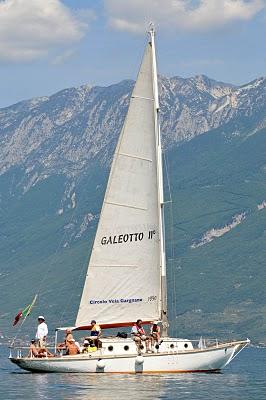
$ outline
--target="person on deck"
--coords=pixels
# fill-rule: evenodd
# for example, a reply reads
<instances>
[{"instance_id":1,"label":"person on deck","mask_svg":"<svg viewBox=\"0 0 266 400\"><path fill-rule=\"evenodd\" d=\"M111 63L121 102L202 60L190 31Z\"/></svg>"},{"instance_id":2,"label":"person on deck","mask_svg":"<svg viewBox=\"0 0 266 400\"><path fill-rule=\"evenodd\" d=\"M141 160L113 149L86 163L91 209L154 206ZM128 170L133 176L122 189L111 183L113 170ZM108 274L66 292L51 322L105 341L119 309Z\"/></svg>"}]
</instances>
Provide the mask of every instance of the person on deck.
<instances>
[{"instance_id":1,"label":"person on deck","mask_svg":"<svg viewBox=\"0 0 266 400\"><path fill-rule=\"evenodd\" d=\"M91 337L94 336L99 337L101 333L101 328L99 324L97 324L95 320L92 320L91 323Z\"/></svg>"},{"instance_id":2,"label":"person on deck","mask_svg":"<svg viewBox=\"0 0 266 400\"><path fill-rule=\"evenodd\" d=\"M141 350L142 342L145 342L146 352L150 352L149 345L149 338L146 336L144 328L142 326L142 320L140 319L138 319L136 323L133 326L131 332L132 337L133 335L133 340L134 340L137 346L138 354L141 354Z\"/></svg>"},{"instance_id":3,"label":"person on deck","mask_svg":"<svg viewBox=\"0 0 266 400\"><path fill-rule=\"evenodd\" d=\"M47 348L43 347L44 348L40 348L38 351L38 353L37 357L41 357L39 358L46 357L55 357L55 355L50 352Z\"/></svg>"},{"instance_id":4,"label":"person on deck","mask_svg":"<svg viewBox=\"0 0 266 400\"><path fill-rule=\"evenodd\" d=\"M66 355L75 355L80 354L80 351L78 347L75 342L75 339L71 339L67 342L66 347Z\"/></svg>"},{"instance_id":5,"label":"person on deck","mask_svg":"<svg viewBox=\"0 0 266 400\"><path fill-rule=\"evenodd\" d=\"M36 338L38 342L39 347L41 348L45 347L45 344L48 333L48 328L46 322L45 324L45 319L41 314L38 318L38 325L36 334Z\"/></svg>"},{"instance_id":6,"label":"person on deck","mask_svg":"<svg viewBox=\"0 0 266 400\"><path fill-rule=\"evenodd\" d=\"M32 339L31 342L29 349L28 357L32 358L33 357L37 357L38 355L38 350L36 344L37 346L37 341L34 339Z\"/></svg>"},{"instance_id":7,"label":"person on deck","mask_svg":"<svg viewBox=\"0 0 266 400\"><path fill-rule=\"evenodd\" d=\"M60 352L62 350L66 349L67 342L71 339L73 339L73 337L71 329L66 329L66 332L64 342L58 344L57 347L57 351Z\"/></svg>"},{"instance_id":8,"label":"person on deck","mask_svg":"<svg viewBox=\"0 0 266 400\"><path fill-rule=\"evenodd\" d=\"M151 340L151 346L153 347L156 341L157 345L160 341L160 328L158 324L158 321L154 321L152 325L151 326L150 334Z\"/></svg>"},{"instance_id":9,"label":"person on deck","mask_svg":"<svg viewBox=\"0 0 266 400\"><path fill-rule=\"evenodd\" d=\"M54 355L53 354L49 352L49 350L44 347L40 348L37 347L37 341L34 339L32 339L31 342L29 349L28 357L32 358L35 357L39 358L46 357L54 357Z\"/></svg>"},{"instance_id":10,"label":"person on deck","mask_svg":"<svg viewBox=\"0 0 266 400\"><path fill-rule=\"evenodd\" d=\"M66 329L66 331L65 342L70 341L68 340L73 339L72 330L70 329Z\"/></svg>"},{"instance_id":11,"label":"person on deck","mask_svg":"<svg viewBox=\"0 0 266 400\"><path fill-rule=\"evenodd\" d=\"M82 353L89 353L90 345L89 340L86 340L85 338L83 345Z\"/></svg>"},{"instance_id":12,"label":"person on deck","mask_svg":"<svg viewBox=\"0 0 266 400\"><path fill-rule=\"evenodd\" d=\"M94 341L93 342L97 348L100 347L101 343L99 340L99 338L101 334L101 328L99 324L97 324L95 320L92 320L91 323L91 332L90 341Z\"/></svg>"}]
</instances>

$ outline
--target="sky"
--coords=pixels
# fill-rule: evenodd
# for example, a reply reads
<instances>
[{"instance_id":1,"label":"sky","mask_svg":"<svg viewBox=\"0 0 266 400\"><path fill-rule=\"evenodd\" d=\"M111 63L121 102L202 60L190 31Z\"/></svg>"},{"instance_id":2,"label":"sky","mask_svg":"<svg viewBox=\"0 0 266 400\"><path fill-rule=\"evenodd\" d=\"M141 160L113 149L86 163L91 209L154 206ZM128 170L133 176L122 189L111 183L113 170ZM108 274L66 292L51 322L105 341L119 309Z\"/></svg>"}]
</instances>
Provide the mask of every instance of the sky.
<instances>
[{"instance_id":1,"label":"sky","mask_svg":"<svg viewBox=\"0 0 266 400\"><path fill-rule=\"evenodd\" d=\"M154 23L156 31L158 70L161 75L189 77L195 75L204 74L214 79L239 85L246 83L260 76L266 76L266 0L0 0L0 107L5 107L25 99L40 96L48 96L62 89L85 84L107 86L125 79L135 79L147 38L146 32L150 21Z\"/></svg>"}]
</instances>

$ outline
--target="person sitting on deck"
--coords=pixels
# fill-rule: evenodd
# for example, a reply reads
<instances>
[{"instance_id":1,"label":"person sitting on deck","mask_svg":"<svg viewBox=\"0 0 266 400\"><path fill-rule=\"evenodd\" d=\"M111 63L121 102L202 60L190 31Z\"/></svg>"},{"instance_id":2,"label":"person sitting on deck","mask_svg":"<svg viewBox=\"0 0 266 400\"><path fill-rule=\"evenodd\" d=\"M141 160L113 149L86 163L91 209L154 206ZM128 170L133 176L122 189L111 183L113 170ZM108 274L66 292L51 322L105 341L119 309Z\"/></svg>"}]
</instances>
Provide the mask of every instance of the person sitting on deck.
<instances>
[{"instance_id":1,"label":"person sitting on deck","mask_svg":"<svg viewBox=\"0 0 266 400\"><path fill-rule=\"evenodd\" d=\"M89 353L90 344L88 339L87 341L86 338L83 343L83 346L82 353Z\"/></svg>"},{"instance_id":2,"label":"person sitting on deck","mask_svg":"<svg viewBox=\"0 0 266 400\"><path fill-rule=\"evenodd\" d=\"M36 357L38 356L37 341L34 339L32 339L31 342L29 349L28 357L33 358L31 357Z\"/></svg>"},{"instance_id":3,"label":"person sitting on deck","mask_svg":"<svg viewBox=\"0 0 266 400\"><path fill-rule=\"evenodd\" d=\"M76 343L75 344L75 339L71 338L73 339L69 339L66 344L66 355L75 355L80 354L80 351Z\"/></svg>"},{"instance_id":4,"label":"person sitting on deck","mask_svg":"<svg viewBox=\"0 0 266 400\"><path fill-rule=\"evenodd\" d=\"M136 323L133 326L131 332L132 337L133 335L133 340L134 340L137 346L137 349L139 354L141 353L142 343L143 342L145 342L146 352L150 352L149 345L149 338L146 336L144 328L142 326L142 320L140 319L138 319Z\"/></svg>"},{"instance_id":5,"label":"person sitting on deck","mask_svg":"<svg viewBox=\"0 0 266 400\"><path fill-rule=\"evenodd\" d=\"M40 358L47 357L51 357L55 356L53 354L49 352L49 350L44 347L40 348L37 347L37 341L34 339L32 339L31 342L29 349L28 357L32 358L35 357Z\"/></svg>"},{"instance_id":6,"label":"person sitting on deck","mask_svg":"<svg viewBox=\"0 0 266 400\"><path fill-rule=\"evenodd\" d=\"M91 323L91 330L90 343L92 340L94 344L97 348L101 346L101 341L100 343L99 338L101 334L101 328L99 324L97 324L95 320L92 320Z\"/></svg>"},{"instance_id":7,"label":"person sitting on deck","mask_svg":"<svg viewBox=\"0 0 266 400\"><path fill-rule=\"evenodd\" d=\"M50 352L49 351L47 348L43 347L38 350L38 355L36 356L40 358L45 357L55 357L55 355Z\"/></svg>"},{"instance_id":8,"label":"person sitting on deck","mask_svg":"<svg viewBox=\"0 0 266 400\"><path fill-rule=\"evenodd\" d=\"M151 340L151 344L153 347L156 341L157 345L160 341L160 328L158 324L160 322L156 321L155 320L151 326L150 334Z\"/></svg>"},{"instance_id":9,"label":"person sitting on deck","mask_svg":"<svg viewBox=\"0 0 266 400\"><path fill-rule=\"evenodd\" d=\"M73 337L71 329L66 329L66 333L65 337L64 342L58 344L57 347L57 351L60 352L62 350L66 349L67 342L71 339L73 339Z\"/></svg>"},{"instance_id":10,"label":"person sitting on deck","mask_svg":"<svg viewBox=\"0 0 266 400\"><path fill-rule=\"evenodd\" d=\"M95 345L94 341L90 339L92 338L90 337L86 337L88 338L85 338L83 345L82 353L86 354L97 351L97 347Z\"/></svg>"}]
</instances>

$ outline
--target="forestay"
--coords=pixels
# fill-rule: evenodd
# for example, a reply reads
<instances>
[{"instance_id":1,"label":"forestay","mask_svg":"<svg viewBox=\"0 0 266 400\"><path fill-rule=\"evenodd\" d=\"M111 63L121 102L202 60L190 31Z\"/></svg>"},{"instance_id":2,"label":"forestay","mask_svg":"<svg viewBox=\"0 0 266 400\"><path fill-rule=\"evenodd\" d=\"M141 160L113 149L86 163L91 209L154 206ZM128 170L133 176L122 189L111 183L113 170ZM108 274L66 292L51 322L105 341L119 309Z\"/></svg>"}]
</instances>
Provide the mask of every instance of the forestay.
<instances>
[{"instance_id":1,"label":"forestay","mask_svg":"<svg viewBox=\"0 0 266 400\"><path fill-rule=\"evenodd\" d=\"M96 235L91 255L83 292L76 322L77 327L88 326L91 319L95 319L101 324L120 324L132 322L139 318L146 321L150 321L161 318L161 311L160 244L158 182L157 159L157 145L156 109L154 102L154 86L152 44L148 43L145 51L143 60L131 98L128 111L115 153Z\"/></svg>"}]
</instances>

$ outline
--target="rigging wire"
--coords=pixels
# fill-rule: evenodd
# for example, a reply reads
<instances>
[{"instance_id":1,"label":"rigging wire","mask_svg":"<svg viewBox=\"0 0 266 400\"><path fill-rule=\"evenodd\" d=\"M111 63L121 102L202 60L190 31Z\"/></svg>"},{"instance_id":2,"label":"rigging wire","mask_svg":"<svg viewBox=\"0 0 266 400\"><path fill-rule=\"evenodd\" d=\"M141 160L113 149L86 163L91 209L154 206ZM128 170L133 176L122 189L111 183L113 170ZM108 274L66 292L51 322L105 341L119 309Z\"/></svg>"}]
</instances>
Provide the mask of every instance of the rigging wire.
<instances>
[{"instance_id":1,"label":"rigging wire","mask_svg":"<svg viewBox=\"0 0 266 400\"><path fill-rule=\"evenodd\" d=\"M173 206L173 202L172 195L170 178L168 160L166 151L163 152L163 157L165 168L166 183L169 195L169 201L166 203L169 203L169 228L170 236L170 257L168 257L168 261L170 258L170 266L171 264L170 272L171 276L170 278L170 282L172 282L173 297L173 301L172 310L171 309L172 316L171 317L175 319L176 315L177 296L176 289L176 272L174 266L175 259L174 238L174 229Z\"/></svg>"}]
</instances>

